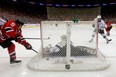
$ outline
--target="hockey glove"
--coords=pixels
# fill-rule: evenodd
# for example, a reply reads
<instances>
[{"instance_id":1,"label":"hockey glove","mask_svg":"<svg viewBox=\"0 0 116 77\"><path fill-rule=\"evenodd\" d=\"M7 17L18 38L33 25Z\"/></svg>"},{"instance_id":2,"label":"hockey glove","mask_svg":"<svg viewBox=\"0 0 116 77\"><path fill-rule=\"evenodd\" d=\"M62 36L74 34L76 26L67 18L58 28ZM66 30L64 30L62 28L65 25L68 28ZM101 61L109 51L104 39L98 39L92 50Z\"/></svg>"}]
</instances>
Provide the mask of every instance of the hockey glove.
<instances>
[{"instance_id":1,"label":"hockey glove","mask_svg":"<svg viewBox=\"0 0 116 77\"><path fill-rule=\"evenodd\" d=\"M32 47L29 43L25 43L27 44L24 44L24 46L27 50L31 50L32 48Z\"/></svg>"}]
</instances>

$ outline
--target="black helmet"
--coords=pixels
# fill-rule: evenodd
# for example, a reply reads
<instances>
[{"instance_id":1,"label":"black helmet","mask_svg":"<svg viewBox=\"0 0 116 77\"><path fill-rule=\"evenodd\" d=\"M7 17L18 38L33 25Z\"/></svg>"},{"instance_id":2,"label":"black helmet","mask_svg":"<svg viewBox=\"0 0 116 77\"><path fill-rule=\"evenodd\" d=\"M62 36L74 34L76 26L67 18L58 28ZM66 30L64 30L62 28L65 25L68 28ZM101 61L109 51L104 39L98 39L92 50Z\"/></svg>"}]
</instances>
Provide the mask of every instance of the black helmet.
<instances>
[{"instance_id":1,"label":"black helmet","mask_svg":"<svg viewBox=\"0 0 116 77\"><path fill-rule=\"evenodd\" d=\"M24 25L24 21L23 23L20 19L15 20L16 23L22 25Z\"/></svg>"}]
</instances>

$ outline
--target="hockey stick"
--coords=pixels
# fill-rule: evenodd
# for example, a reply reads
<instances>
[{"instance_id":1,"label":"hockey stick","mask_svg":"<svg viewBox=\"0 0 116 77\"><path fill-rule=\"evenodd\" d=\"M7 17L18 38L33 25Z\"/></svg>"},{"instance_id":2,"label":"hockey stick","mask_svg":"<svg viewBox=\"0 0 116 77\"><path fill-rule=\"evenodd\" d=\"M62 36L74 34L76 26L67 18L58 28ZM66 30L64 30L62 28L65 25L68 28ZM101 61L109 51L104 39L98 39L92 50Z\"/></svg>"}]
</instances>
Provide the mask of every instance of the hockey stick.
<instances>
[{"instance_id":1,"label":"hockey stick","mask_svg":"<svg viewBox=\"0 0 116 77\"><path fill-rule=\"evenodd\" d=\"M1 17L6 20L6 22L10 21L4 16Z\"/></svg>"},{"instance_id":2,"label":"hockey stick","mask_svg":"<svg viewBox=\"0 0 116 77\"><path fill-rule=\"evenodd\" d=\"M25 39L32 39L39 40L43 38L22 38ZM42 39L47 40L51 38L49 37L48 38L44 38Z\"/></svg>"},{"instance_id":3,"label":"hockey stick","mask_svg":"<svg viewBox=\"0 0 116 77\"><path fill-rule=\"evenodd\" d=\"M37 53L39 53L37 51L32 48L31 50L32 50Z\"/></svg>"}]
</instances>

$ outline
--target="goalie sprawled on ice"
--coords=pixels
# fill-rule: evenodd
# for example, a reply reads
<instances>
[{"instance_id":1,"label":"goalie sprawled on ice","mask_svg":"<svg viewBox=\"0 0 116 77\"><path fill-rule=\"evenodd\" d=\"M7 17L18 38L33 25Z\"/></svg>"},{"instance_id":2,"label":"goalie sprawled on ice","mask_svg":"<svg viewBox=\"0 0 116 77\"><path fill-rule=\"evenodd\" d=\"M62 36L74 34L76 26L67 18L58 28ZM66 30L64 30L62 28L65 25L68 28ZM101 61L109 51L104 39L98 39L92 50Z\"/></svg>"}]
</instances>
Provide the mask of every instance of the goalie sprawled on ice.
<instances>
[{"instance_id":1,"label":"goalie sprawled on ice","mask_svg":"<svg viewBox=\"0 0 116 77\"><path fill-rule=\"evenodd\" d=\"M67 44L66 46L67 40L67 36L66 35L62 35L61 38L61 42L60 42L54 46L53 47L50 43L47 47L44 48L44 53L45 55L43 56L50 57L65 57L66 56ZM72 42L71 41L71 46L70 44L71 50L71 54L70 52L71 56L77 57L80 56L96 56L96 54L97 54L95 49L89 47L81 46L74 46Z\"/></svg>"}]
</instances>

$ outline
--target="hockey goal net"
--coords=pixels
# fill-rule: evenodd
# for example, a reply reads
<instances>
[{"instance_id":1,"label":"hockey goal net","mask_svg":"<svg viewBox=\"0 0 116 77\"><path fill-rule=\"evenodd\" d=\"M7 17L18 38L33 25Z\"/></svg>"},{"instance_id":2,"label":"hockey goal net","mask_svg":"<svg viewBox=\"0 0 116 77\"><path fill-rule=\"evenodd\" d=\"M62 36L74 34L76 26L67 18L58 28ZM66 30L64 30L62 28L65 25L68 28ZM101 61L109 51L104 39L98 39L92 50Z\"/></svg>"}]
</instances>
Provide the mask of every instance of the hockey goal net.
<instances>
[{"instance_id":1,"label":"hockey goal net","mask_svg":"<svg viewBox=\"0 0 116 77\"><path fill-rule=\"evenodd\" d=\"M27 65L29 69L34 70L43 71L43 70L47 71L51 70L62 71L79 70L101 70L106 68L109 66L109 62L107 60L101 52L98 47L98 33L96 30L96 36L93 41L93 42L90 43L89 41L91 38L93 30L91 22L83 24L85 23L83 22L75 23L72 21L42 21L40 27L40 34L42 39L41 40L41 47L38 54L33 57L28 63ZM46 39L44 39L48 37L50 38Z\"/></svg>"}]
</instances>

